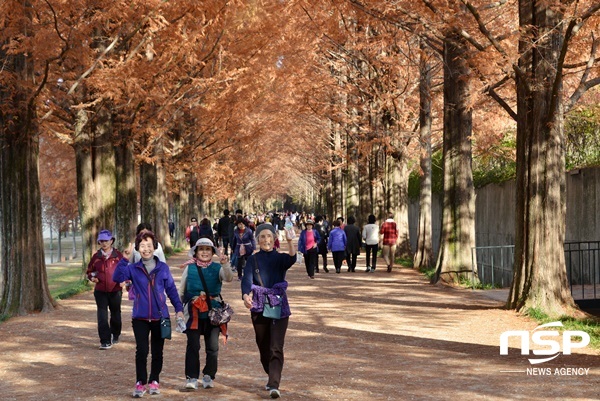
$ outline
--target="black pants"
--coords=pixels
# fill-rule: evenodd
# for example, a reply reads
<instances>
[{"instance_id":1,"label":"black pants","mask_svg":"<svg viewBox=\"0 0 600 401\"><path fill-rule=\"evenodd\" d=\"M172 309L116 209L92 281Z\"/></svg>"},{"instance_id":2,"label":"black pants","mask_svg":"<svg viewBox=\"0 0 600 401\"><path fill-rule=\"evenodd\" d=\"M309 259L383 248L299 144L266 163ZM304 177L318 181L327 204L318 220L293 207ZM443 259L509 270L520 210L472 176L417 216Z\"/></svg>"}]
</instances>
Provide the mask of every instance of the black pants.
<instances>
[{"instance_id":1,"label":"black pants","mask_svg":"<svg viewBox=\"0 0 600 401\"><path fill-rule=\"evenodd\" d=\"M136 367L136 382L140 381L143 385L153 381L160 382L159 377L162 369L163 361L163 354L164 340L161 336L160 321L152 321L133 319L132 326L136 342L136 353L135 357ZM151 367L149 379L147 371L147 358L150 349L151 351Z\"/></svg>"},{"instance_id":2,"label":"black pants","mask_svg":"<svg viewBox=\"0 0 600 401\"><path fill-rule=\"evenodd\" d=\"M185 372L186 378L193 378L198 379L200 376L200 360L199 356L200 350L200 337L204 336L205 349L206 355L206 362L202 371L203 375L208 375L215 380L218 366L218 354L219 346L218 342L220 331L220 327L211 325L208 319L199 319L199 329L187 329L185 332L187 336L187 342L185 360Z\"/></svg>"},{"instance_id":3,"label":"black pants","mask_svg":"<svg viewBox=\"0 0 600 401\"><path fill-rule=\"evenodd\" d=\"M327 269L327 252L326 250L323 252L319 251L319 253L322 257L323 265L323 269L324 271L326 267Z\"/></svg>"},{"instance_id":4,"label":"black pants","mask_svg":"<svg viewBox=\"0 0 600 401\"><path fill-rule=\"evenodd\" d=\"M221 236L222 245L224 249L224 253L225 255L229 255L229 250L228 252L229 244L229 239L227 236L223 236L222 238Z\"/></svg>"},{"instance_id":5,"label":"black pants","mask_svg":"<svg viewBox=\"0 0 600 401\"><path fill-rule=\"evenodd\" d=\"M101 343L112 343L112 335L119 337L122 329L121 308L122 291L110 292L96 291L95 289L94 294L97 307L97 313L98 333ZM110 321L108 315L110 310Z\"/></svg>"},{"instance_id":6,"label":"black pants","mask_svg":"<svg viewBox=\"0 0 600 401\"><path fill-rule=\"evenodd\" d=\"M376 245L366 245L366 265L367 267L371 267L372 271L376 269L376 262L378 250L378 244L374 244ZM372 252L372 263L370 263L370 255Z\"/></svg>"},{"instance_id":7,"label":"black pants","mask_svg":"<svg viewBox=\"0 0 600 401\"><path fill-rule=\"evenodd\" d=\"M345 257L345 251L343 250L341 251L332 251L332 253L334 264L337 273L338 272L339 272L343 263L343 261Z\"/></svg>"},{"instance_id":8,"label":"black pants","mask_svg":"<svg viewBox=\"0 0 600 401\"><path fill-rule=\"evenodd\" d=\"M237 267L236 265L238 277L240 280L243 276L243 271L246 264L247 258L248 256L246 255L242 255L244 256L239 256L237 260Z\"/></svg>"},{"instance_id":9,"label":"black pants","mask_svg":"<svg viewBox=\"0 0 600 401\"><path fill-rule=\"evenodd\" d=\"M315 273L315 271L318 267L318 252L317 248L313 248L309 250L307 250L304 254L304 260L307 273L309 277L313 277Z\"/></svg>"},{"instance_id":10,"label":"black pants","mask_svg":"<svg viewBox=\"0 0 600 401\"><path fill-rule=\"evenodd\" d=\"M267 387L278 389L279 387L284 361L284 342L288 324L289 318L285 318L277 320L263 317L261 313L256 313L252 312L251 317L255 333L256 341L260 355L260 360L264 370L269 375Z\"/></svg>"},{"instance_id":11,"label":"black pants","mask_svg":"<svg viewBox=\"0 0 600 401\"><path fill-rule=\"evenodd\" d=\"M347 253L346 255L346 259L349 273L350 272L355 271L357 260L357 258L358 254Z\"/></svg>"}]
</instances>

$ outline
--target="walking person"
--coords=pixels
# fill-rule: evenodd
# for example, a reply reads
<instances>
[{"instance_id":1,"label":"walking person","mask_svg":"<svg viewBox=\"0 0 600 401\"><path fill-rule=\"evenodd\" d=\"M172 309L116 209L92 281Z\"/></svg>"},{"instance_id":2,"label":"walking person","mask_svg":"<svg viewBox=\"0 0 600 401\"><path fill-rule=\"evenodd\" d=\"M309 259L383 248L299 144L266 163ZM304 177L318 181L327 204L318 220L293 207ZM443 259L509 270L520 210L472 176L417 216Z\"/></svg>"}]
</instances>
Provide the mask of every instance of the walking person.
<instances>
[{"instance_id":1,"label":"walking person","mask_svg":"<svg viewBox=\"0 0 600 401\"><path fill-rule=\"evenodd\" d=\"M190 246L190 248L194 246L195 242L196 243L200 236L200 229L199 229L197 217L192 217L190 220L190 225L186 228L185 237Z\"/></svg>"},{"instance_id":2,"label":"walking person","mask_svg":"<svg viewBox=\"0 0 600 401\"><path fill-rule=\"evenodd\" d=\"M201 238L206 238L210 239L213 244L215 243L214 234L212 226L210 221L208 218L204 217L200 222L199 227L199 235L198 239ZM197 238L196 241L197 243Z\"/></svg>"},{"instance_id":3,"label":"walking person","mask_svg":"<svg viewBox=\"0 0 600 401\"><path fill-rule=\"evenodd\" d=\"M382 225L380 229L380 233L383 237L382 244L383 246L382 251L382 255L386 263L387 267L387 273L391 272L395 259L395 254L398 237L399 234L397 226L393 219L394 215L390 213L385 221Z\"/></svg>"},{"instance_id":4,"label":"walking person","mask_svg":"<svg viewBox=\"0 0 600 401\"><path fill-rule=\"evenodd\" d=\"M323 270L326 274L330 271L327 267L327 256L328 252L327 248L328 236L328 232L327 228L324 223L324 218L321 216L315 216L315 228L319 234L320 238L318 245L318 255L322 255ZM319 271L318 260L315 271L317 274Z\"/></svg>"},{"instance_id":5,"label":"walking person","mask_svg":"<svg viewBox=\"0 0 600 401\"><path fill-rule=\"evenodd\" d=\"M305 223L305 229L301 231L298 242L298 252L303 253L307 273L310 279L314 279L315 272L318 268L318 244L321 239L319 233L314 227L314 221L308 218Z\"/></svg>"},{"instance_id":6,"label":"walking person","mask_svg":"<svg viewBox=\"0 0 600 401\"><path fill-rule=\"evenodd\" d=\"M218 366L219 336L222 328L211 324L208 315L208 301L214 309L220 306L222 282L231 282L233 278L233 273L230 267L228 256L223 253L218 253L216 248L209 238L200 238L188 254L192 258L182 273L179 290L179 294L187 308L186 334L187 338L185 361L186 389L197 389L200 375L200 337L204 336L205 351L206 355L205 364L202 370L202 388L213 388ZM212 261L214 254L219 254L219 263ZM211 296L207 300L207 294Z\"/></svg>"},{"instance_id":7,"label":"walking person","mask_svg":"<svg viewBox=\"0 0 600 401\"><path fill-rule=\"evenodd\" d=\"M241 287L242 297L244 304L251 312L251 318L260 355L260 360L264 370L268 375L268 380L265 387L271 398L279 398L281 394L279 389L284 361L284 342L289 320L291 313L287 293L286 271L296 262L296 249L290 236L286 234L288 249L288 254L280 253L272 248L276 237L276 231L271 224L266 223L258 226L256 232L260 251L249 257ZM280 308L280 316L264 317L265 303L275 308Z\"/></svg>"},{"instance_id":8,"label":"walking person","mask_svg":"<svg viewBox=\"0 0 600 401\"><path fill-rule=\"evenodd\" d=\"M234 231L233 239L231 243L233 251L234 257L237 261L235 266L237 271L238 280L242 280L243 273L248 257L253 253L256 248L255 238L252 230L247 225L247 220L242 217L239 217L236 223L237 227Z\"/></svg>"},{"instance_id":9,"label":"walking person","mask_svg":"<svg viewBox=\"0 0 600 401\"><path fill-rule=\"evenodd\" d=\"M365 272L375 272L376 268L376 262L378 250L379 238L379 227L376 223L376 219L374 215L368 215L368 223L363 228L362 237L366 245L366 268Z\"/></svg>"},{"instance_id":10,"label":"walking person","mask_svg":"<svg viewBox=\"0 0 600 401\"><path fill-rule=\"evenodd\" d=\"M347 240L345 232L340 228L341 222L338 218L333 223L333 228L330 233L327 246L328 250L332 252L333 259L336 273L340 273L343 262L345 257L346 247Z\"/></svg>"},{"instance_id":11,"label":"walking person","mask_svg":"<svg viewBox=\"0 0 600 401\"><path fill-rule=\"evenodd\" d=\"M122 253L113 247L115 239L110 230L101 230L98 235L97 244L101 247L92 257L87 268L87 278L95 284L94 290L94 294L97 310L97 326L100 343L99 349L104 350L110 349L112 345L118 343L122 328L121 309L122 290L121 281L113 281L113 274L119 261L123 258Z\"/></svg>"},{"instance_id":12,"label":"walking person","mask_svg":"<svg viewBox=\"0 0 600 401\"><path fill-rule=\"evenodd\" d=\"M357 258L360 253L361 246L362 240L360 229L355 225L356 221L355 216L349 216L347 221L347 225L343 229L346 235L347 240L346 249L346 261L347 259L348 272L355 272Z\"/></svg>"},{"instance_id":13,"label":"walking person","mask_svg":"<svg viewBox=\"0 0 600 401\"><path fill-rule=\"evenodd\" d=\"M177 318L183 318L183 306L179 297L176 286L168 265L160 260L154 255L154 251L157 247L156 238L152 232L142 232L135 238L135 248L141 255L142 259L136 263L128 263L134 251L132 246L123 252L124 258L120 260L113 275L113 281L118 282L131 281L135 295L132 311L132 326L136 342L135 364L136 368L136 382L133 394L134 399L142 397L148 388L150 395L160 394L160 374L162 370L164 340L161 334L160 318L170 318L166 298L168 297L176 312ZM151 349L151 367L149 377L147 369L147 358Z\"/></svg>"},{"instance_id":14,"label":"walking person","mask_svg":"<svg viewBox=\"0 0 600 401\"><path fill-rule=\"evenodd\" d=\"M227 208L223 211L223 215L218 221L217 226L217 230L218 236L221 241L221 244L224 249L225 255L229 255L230 236L229 229L232 222L230 216L229 217L230 212Z\"/></svg>"}]
</instances>

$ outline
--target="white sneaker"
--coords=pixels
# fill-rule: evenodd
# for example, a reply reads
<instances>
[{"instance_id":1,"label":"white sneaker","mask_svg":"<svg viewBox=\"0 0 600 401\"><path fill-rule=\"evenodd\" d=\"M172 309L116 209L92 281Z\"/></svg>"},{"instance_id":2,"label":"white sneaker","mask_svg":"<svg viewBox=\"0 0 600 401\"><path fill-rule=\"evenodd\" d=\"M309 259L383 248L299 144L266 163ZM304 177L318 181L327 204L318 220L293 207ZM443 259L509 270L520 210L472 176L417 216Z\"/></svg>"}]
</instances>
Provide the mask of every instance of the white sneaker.
<instances>
[{"instance_id":1,"label":"white sneaker","mask_svg":"<svg viewBox=\"0 0 600 401\"><path fill-rule=\"evenodd\" d=\"M277 389L270 389L270 393L269 394L272 399L280 398L280 391Z\"/></svg>"},{"instance_id":2,"label":"white sneaker","mask_svg":"<svg viewBox=\"0 0 600 401\"><path fill-rule=\"evenodd\" d=\"M194 378L188 378L186 381L185 388L188 389L198 389L198 379Z\"/></svg>"},{"instance_id":3,"label":"white sneaker","mask_svg":"<svg viewBox=\"0 0 600 401\"><path fill-rule=\"evenodd\" d=\"M215 387L213 381L209 375L204 375L202 381L202 385L204 389L211 388Z\"/></svg>"}]
</instances>

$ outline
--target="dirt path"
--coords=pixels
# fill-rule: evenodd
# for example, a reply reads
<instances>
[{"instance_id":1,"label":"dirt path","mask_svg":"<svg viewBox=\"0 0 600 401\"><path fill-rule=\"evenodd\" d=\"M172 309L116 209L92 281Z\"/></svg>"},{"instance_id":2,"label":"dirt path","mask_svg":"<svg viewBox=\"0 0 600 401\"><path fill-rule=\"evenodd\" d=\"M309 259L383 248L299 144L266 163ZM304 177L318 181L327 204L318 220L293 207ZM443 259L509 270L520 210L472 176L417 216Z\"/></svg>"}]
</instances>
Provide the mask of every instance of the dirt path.
<instances>
[{"instance_id":1,"label":"dirt path","mask_svg":"<svg viewBox=\"0 0 600 401\"><path fill-rule=\"evenodd\" d=\"M315 280L308 279L303 265L295 265L288 274L290 300L293 313L286 339L286 359L281 386L282 398L292 400L535 400L600 400L600 354L586 347L540 365L530 365L526 356L520 356L518 341L512 341L509 356L499 356L499 339L502 332L509 330L533 330L537 324L500 308L501 303L475 292L432 286L413 270L396 268L389 274L382 269L373 274L363 273L364 260L360 259L356 273L320 273ZM123 300L124 328L120 343L107 351L98 350L93 293L89 292L60 302L60 308L52 313L15 318L0 325L0 376L2 400L118 400L130 398L135 378L134 360L135 344L130 322L131 301ZM239 281L224 285L223 294L236 311L231 323L229 343L220 349L219 370L213 389L189 393L178 392L184 380L185 335L173 332L173 339L165 344L165 359L161 379L161 395L143 397L167 400L259 400L268 398L268 393L262 389L267 380L260 365L248 312L240 299ZM559 368L589 368L586 375L554 375ZM526 374L526 368L539 367L538 374L550 368L551 376ZM175 266L185 259L182 253L171 258L168 264ZM182 271L173 267L173 273L177 280Z\"/></svg>"}]
</instances>

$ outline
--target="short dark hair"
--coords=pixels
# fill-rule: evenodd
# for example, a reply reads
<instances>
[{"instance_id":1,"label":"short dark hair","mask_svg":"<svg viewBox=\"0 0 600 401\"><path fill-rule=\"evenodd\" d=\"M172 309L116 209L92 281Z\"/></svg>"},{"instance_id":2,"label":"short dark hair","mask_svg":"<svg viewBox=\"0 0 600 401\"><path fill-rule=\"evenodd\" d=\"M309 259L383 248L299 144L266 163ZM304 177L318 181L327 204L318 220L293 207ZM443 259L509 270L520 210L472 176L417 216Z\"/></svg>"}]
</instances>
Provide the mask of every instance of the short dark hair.
<instances>
[{"instance_id":1,"label":"short dark hair","mask_svg":"<svg viewBox=\"0 0 600 401\"><path fill-rule=\"evenodd\" d=\"M368 216L368 223L370 224L374 224L376 220L375 216L372 214Z\"/></svg>"},{"instance_id":2,"label":"short dark hair","mask_svg":"<svg viewBox=\"0 0 600 401\"><path fill-rule=\"evenodd\" d=\"M230 213L231 212L227 209L225 209L223 213L224 213L225 216L228 216Z\"/></svg>"},{"instance_id":3,"label":"short dark hair","mask_svg":"<svg viewBox=\"0 0 600 401\"><path fill-rule=\"evenodd\" d=\"M153 243L153 246L155 250L158 248L158 242L154 233L150 231L145 232L141 233L140 234L136 236L135 243L135 250L139 251L139 244L143 241L149 239L151 239Z\"/></svg>"},{"instance_id":4,"label":"short dark hair","mask_svg":"<svg viewBox=\"0 0 600 401\"><path fill-rule=\"evenodd\" d=\"M241 209L237 209L235 213L238 214L243 214L242 210Z\"/></svg>"},{"instance_id":5,"label":"short dark hair","mask_svg":"<svg viewBox=\"0 0 600 401\"><path fill-rule=\"evenodd\" d=\"M152 228L151 224L146 222L141 222L136 228L136 236L143 230L145 229L149 231L153 231Z\"/></svg>"},{"instance_id":6,"label":"short dark hair","mask_svg":"<svg viewBox=\"0 0 600 401\"><path fill-rule=\"evenodd\" d=\"M353 216L349 216L347 220L347 223L350 225L355 223L356 221L355 217Z\"/></svg>"}]
</instances>

